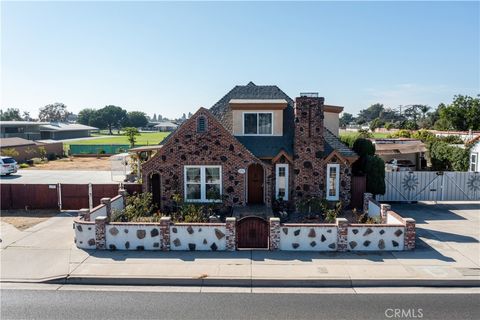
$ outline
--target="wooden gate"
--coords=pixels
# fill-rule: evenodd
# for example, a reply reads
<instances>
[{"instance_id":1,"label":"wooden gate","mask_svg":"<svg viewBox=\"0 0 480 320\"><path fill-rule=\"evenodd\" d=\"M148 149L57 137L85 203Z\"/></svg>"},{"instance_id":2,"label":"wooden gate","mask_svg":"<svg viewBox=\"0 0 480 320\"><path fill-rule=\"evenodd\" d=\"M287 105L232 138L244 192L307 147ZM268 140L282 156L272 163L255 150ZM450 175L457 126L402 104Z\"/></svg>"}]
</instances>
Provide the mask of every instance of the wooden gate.
<instances>
[{"instance_id":1,"label":"wooden gate","mask_svg":"<svg viewBox=\"0 0 480 320\"><path fill-rule=\"evenodd\" d=\"M248 216L243 218L239 219L236 225L237 243L237 248L242 249L264 249L268 248L269 230L269 225L267 221L259 217L253 216Z\"/></svg>"}]
</instances>

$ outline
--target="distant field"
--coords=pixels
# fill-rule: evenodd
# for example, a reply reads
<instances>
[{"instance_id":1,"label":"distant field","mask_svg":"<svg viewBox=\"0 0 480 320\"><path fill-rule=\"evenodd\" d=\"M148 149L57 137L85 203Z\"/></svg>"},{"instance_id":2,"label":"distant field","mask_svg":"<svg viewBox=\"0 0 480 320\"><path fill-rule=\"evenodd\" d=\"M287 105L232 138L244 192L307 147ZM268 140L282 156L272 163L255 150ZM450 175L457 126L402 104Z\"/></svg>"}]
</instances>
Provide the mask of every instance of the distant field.
<instances>
[{"instance_id":1,"label":"distant field","mask_svg":"<svg viewBox=\"0 0 480 320\"><path fill-rule=\"evenodd\" d=\"M348 131L342 131L341 129L340 134L340 136L357 136L358 134L358 132ZM390 134L386 133L373 133L373 137L378 139L379 138L385 138Z\"/></svg>"},{"instance_id":2,"label":"distant field","mask_svg":"<svg viewBox=\"0 0 480 320\"><path fill-rule=\"evenodd\" d=\"M76 140L68 141L68 143L64 143L64 145L76 144L81 145L111 144L129 144L127 137L123 135L116 135L108 136L109 137L102 136L97 139L81 140ZM165 137L169 135L169 132L143 132L138 136L136 138L136 145L152 145L160 143Z\"/></svg>"}]
</instances>

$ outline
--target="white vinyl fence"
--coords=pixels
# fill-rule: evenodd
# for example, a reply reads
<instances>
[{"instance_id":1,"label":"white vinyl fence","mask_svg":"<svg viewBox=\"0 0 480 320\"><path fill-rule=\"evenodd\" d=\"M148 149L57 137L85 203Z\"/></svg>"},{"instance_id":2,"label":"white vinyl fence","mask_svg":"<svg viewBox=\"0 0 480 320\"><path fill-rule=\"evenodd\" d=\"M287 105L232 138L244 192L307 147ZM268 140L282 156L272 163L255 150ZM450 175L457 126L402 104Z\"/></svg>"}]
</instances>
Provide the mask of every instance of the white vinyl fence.
<instances>
[{"instance_id":1,"label":"white vinyl fence","mask_svg":"<svg viewBox=\"0 0 480 320\"><path fill-rule=\"evenodd\" d=\"M382 196L377 196L377 201L451 201L463 201L480 200L480 173L476 172L438 172L415 171L411 172L385 172L386 193Z\"/></svg>"}]
</instances>

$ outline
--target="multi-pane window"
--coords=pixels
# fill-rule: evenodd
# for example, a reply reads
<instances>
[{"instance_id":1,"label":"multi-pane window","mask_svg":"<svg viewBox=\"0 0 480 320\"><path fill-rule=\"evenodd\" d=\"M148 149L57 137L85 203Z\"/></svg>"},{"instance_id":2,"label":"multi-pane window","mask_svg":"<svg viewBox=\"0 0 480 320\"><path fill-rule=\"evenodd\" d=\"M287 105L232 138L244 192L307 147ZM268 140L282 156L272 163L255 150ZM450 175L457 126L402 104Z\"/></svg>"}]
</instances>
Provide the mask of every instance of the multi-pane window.
<instances>
[{"instance_id":1,"label":"multi-pane window","mask_svg":"<svg viewBox=\"0 0 480 320\"><path fill-rule=\"evenodd\" d=\"M470 160L470 171L472 172L476 172L478 167L478 153L471 153Z\"/></svg>"},{"instance_id":2,"label":"multi-pane window","mask_svg":"<svg viewBox=\"0 0 480 320\"><path fill-rule=\"evenodd\" d=\"M276 199L281 198L284 200L288 200L288 164L277 164L276 167Z\"/></svg>"},{"instance_id":3,"label":"multi-pane window","mask_svg":"<svg viewBox=\"0 0 480 320\"><path fill-rule=\"evenodd\" d=\"M221 185L221 166L185 166L185 201L190 202L202 202L217 201L221 199L221 194L222 190Z\"/></svg>"},{"instance_id":4,"label":"multi-pane window","mask_svg":"<svg viewBox=\"0 0 480 320\"><path fill-rule=\"evenodd\" d=\"M265 113L258 112L254 113L244 113L243 116L244 116L243 121L244 134L249 135L271 135L273 130L273 115L271 112Z\"/></svg>"},{"instance_id":5,"label":"multi-pane window","mask_svg":"<svg viewBox=\"0 0 480 320\"><path fill-rule=\"evenodd\" d=\"M338 164L328 164L327 167L327 190L326 199L334 201L339 200L339 191L340 165Z\"/></svg>"}]
</instances>

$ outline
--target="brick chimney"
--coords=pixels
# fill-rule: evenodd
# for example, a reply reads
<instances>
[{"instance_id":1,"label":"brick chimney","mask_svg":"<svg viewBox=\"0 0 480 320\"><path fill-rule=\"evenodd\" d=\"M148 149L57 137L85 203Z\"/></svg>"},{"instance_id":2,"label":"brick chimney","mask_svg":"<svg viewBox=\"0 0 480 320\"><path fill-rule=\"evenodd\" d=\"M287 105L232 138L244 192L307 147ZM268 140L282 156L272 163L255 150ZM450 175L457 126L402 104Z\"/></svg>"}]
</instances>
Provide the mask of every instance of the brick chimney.
<instances>
[{"instance_id":1,"label":"brick chimney","mask_svg":"<svg viewBox=\"0 0 480 320\"><path fill-rule=\"evenodd\" d=\"M294 155L294 197L295 201L300 200L307 196L322 196L324 187L324 173L322 162L324 147L323 133L324 127L324 116L323 112L324 98L315 93L308 93L296 98L295 105Z\"/></svg>"}]
</instances>

